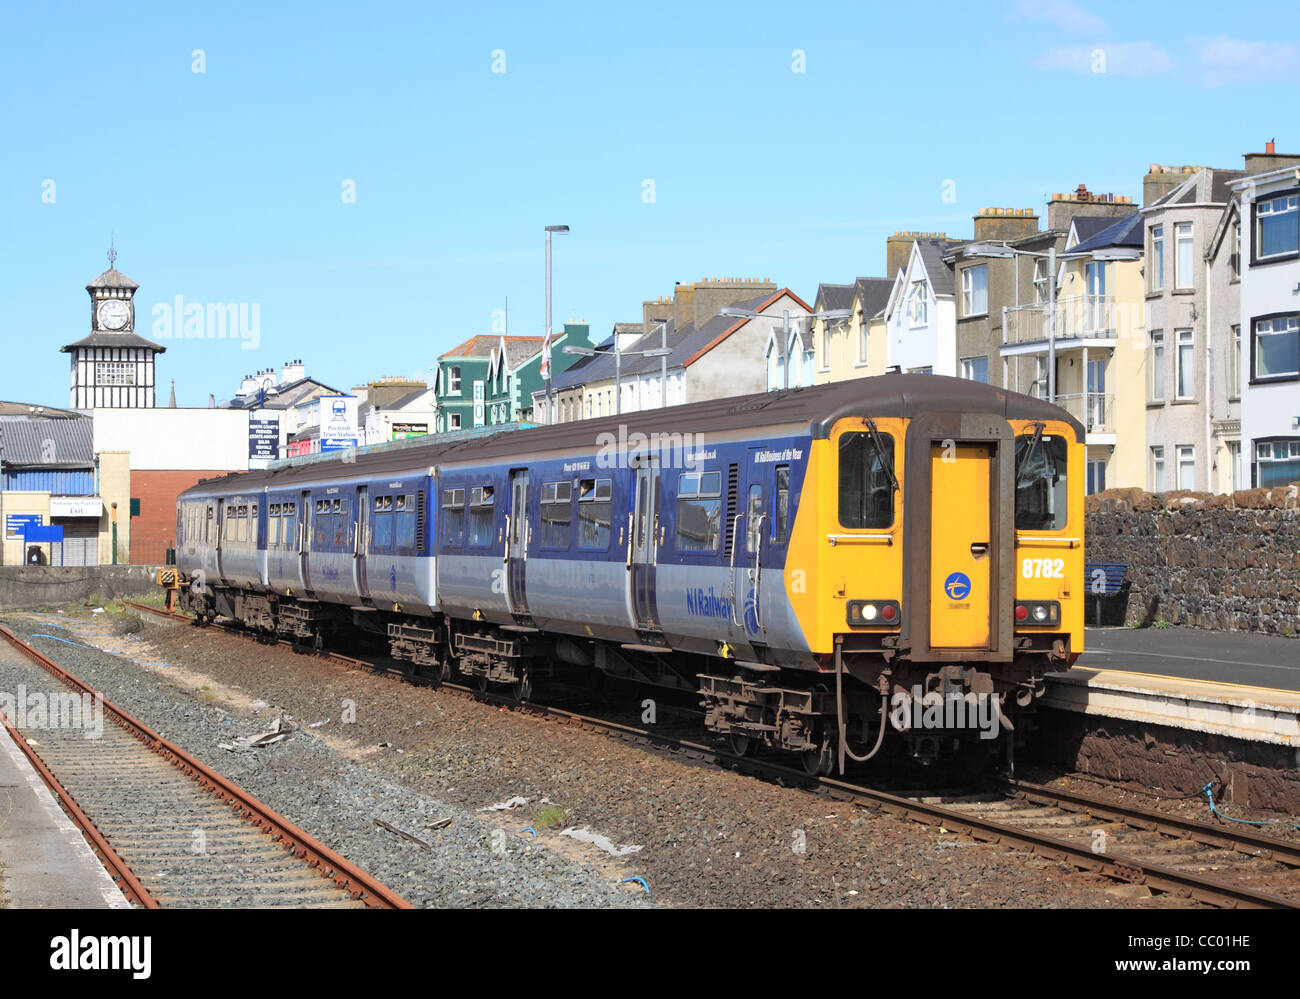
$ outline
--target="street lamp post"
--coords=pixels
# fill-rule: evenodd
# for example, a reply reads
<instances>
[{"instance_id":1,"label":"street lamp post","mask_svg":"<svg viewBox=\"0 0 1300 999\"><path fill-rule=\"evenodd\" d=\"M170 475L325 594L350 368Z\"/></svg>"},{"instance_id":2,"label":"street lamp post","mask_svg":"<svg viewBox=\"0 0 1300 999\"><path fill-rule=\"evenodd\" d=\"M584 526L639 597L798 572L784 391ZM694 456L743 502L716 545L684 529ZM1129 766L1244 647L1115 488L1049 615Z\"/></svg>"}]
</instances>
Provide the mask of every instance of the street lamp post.
<instances>
[{"instance_id":1,"label":"street lamp post","mask_svg":"<svg viewBox=\"0 0 1300 999\"><path fill-rule=\"evenodd\" d=\"M544 358L547 370L548 423L555 423L553 409L554 403L553 372L550 360L552 329L552 235L556 233L565 234L571 230L567 225L546 226L545 269L546 284L545 297L545 325Z\"/></svg>"},{"instance_id":2,"label":"street lamp post","mask_svg":"<svg viewBox=\"0 0 1300 999\"><path fill-rule=\"evenodd\" d=\"M639 356L664 358L661 364L661 379L666 371L666 358L672 352L666 345L666 332L664 333L663 347L636 351L620 351L616 333L613 348L616 364L615 380L616 406L616 415L621 415L621 358L624 353ZM593 357L608 352L598 347L594 348L585 348L574 345L567 345L562 349L565 354ZM666 328L667 320L661 321Z\"/></svg>"}]
</instances>

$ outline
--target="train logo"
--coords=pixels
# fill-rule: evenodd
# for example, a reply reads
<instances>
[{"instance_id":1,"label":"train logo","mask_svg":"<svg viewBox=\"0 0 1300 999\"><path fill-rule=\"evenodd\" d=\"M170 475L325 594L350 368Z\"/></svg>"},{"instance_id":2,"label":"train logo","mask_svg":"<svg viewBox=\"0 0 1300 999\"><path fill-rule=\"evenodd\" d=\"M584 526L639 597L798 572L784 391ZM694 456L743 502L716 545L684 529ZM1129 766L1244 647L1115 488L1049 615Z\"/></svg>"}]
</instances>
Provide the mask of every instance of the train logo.
<instances>
[{"instance_id":1,"label":"train logo","mask_svg":"<svg viewBox=\"0 0 1300 999\"><path fill-rule=\"evenodd\" d=\"M758 619L757 596L755 590L750 590L745 600L744 607L744 625L747 633L752 633L757 634L760 629Z\"/></svg>"},{"instance_id":2,"label":"train logo","mask_svg":"<svg viewBox=\"0 0 1300 999\"><path fill-rule=\"evenodd\" d=\"M969 577L960 572L954 572L947 577L944 584L944 590L950 599L957 601L963 600L970 595L972 587Z\"/></svg>"}]
</instances>

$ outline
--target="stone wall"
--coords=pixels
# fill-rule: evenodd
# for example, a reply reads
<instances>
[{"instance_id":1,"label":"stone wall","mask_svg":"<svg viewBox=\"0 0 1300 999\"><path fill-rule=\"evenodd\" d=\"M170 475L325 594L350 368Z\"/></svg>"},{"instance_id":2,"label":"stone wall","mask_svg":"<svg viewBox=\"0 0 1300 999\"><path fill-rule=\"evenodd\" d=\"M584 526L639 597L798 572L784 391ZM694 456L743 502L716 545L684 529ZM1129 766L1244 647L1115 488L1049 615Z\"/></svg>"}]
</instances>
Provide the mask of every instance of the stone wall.
<instances>
[{"instance_id":1,"label":"stone wall","mask_svg":"<svg viewBox=\"0 0 1300 999\"><path fill-rule=\"evenodd\" d=\"M1086 498L1085 555L1089 562L1129 563L1126 602L1122 597L1124 624L1151 625L1162 621L1203 628L1300 636L1300 485L1216 495L1178 491L1154 495L1137 489L1111 490Z\"/></svg>"},{"instance_id":2,"label":"stone wall","mask_svg":"<svg viewBox=\"0 0 1300 999\"><path fill-rule=\"evenodd\" d=\"M13 610L52 607L74 600L83 600L95 593L106 599L116 596L138 597L159 589L154 582L155 568L141 565L103 565L92 567L22 566L0 566L0 613Z\"/></svg>"}]
</instances>

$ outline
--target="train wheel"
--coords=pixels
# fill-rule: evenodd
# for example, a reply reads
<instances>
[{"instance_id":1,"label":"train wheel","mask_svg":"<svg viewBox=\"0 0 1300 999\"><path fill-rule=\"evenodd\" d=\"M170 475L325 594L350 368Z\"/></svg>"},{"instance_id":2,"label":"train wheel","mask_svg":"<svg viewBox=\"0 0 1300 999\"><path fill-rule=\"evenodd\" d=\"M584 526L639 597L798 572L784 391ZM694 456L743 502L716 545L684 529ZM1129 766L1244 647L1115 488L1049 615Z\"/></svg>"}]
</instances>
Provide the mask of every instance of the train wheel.
<instances>
[{"instance_id":1,"label":"train wheel","mask_svg":"<svg viewBox=\"0 0 1300 999\"><path fill-rule=\"evenodd\" d=\"M519 679L513 684L513 695L517 701L526 701L532 696L533 690L533 685L531 675L527 669L520 671Z\"/></svg>"},{"instance_id":2,"label":"train wheel","mask_svg":"<svg viewBox=\"0 0 1300 999\"><path fill-rule=\"evenodd\" d=\"M804 770L810 776L827 776L832 772L834 761L834 755L831 751L830 741L825 741L819 749L807 750L800 754Z\"/></svg>"},{"instance_id":3,"label":"train wheel","mask_svg":"<svg viewBox=\"0 0 1300 999\"><path fill-rule=\"evenodd\" d=\"M757 752L757 745L752 737L744 735L732 730L728 735L729 745L732 753L739 757L751 757Z\"/></svg>"}]
</instances>

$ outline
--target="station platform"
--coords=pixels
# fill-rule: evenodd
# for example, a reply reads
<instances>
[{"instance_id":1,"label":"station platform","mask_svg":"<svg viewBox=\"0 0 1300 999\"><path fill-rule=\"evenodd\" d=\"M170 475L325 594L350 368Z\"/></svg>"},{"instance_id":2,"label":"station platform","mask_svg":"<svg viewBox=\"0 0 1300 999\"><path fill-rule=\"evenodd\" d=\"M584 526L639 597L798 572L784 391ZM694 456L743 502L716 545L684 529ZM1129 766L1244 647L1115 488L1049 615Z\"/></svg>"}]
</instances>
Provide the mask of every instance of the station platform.
<instances>
[{"instance_id":1,"label":"station platform","mask_svg":"<svg viewBox=\"0 0 1300 999\"><path fill-rule=\"evenodd\" d=\"M1172 628L1168 629L1087 629L1085 652L1071 671L1050 675L1041 707L1157 725L1294 748L1300 766L1300 641L1269 636Z\"/></svg>"}]
</instances>

